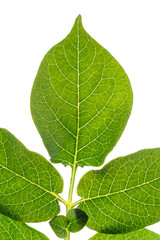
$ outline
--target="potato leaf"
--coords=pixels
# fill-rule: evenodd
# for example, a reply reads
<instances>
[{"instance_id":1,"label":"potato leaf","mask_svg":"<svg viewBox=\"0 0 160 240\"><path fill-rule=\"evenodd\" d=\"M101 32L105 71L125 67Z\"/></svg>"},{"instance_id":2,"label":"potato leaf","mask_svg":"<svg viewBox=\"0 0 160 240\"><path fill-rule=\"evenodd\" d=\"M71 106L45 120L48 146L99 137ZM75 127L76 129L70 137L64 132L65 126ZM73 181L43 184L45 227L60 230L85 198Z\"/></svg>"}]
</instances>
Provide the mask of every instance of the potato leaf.
<instances>
[{"instance_id":1,"label":"potato leaf","mask_svg":"<svg viewBox=\"0 0 160 240\"><path fill-rule=\"evenodd\" d=\"M127 233L125 234L103 234L99 233L95 235L91 238L88 240L160 240L160 235L157 234L153 232L146 229L142 229L137 231Z\"/></svg>"},{"instance_id":2,"label":"potato leaf","mask_svg":"<svg viewBox=\"0 0 160 240\"><path fill-rule=\"evenodd\" d=\"M49 222L49 223L52 229L57 236L58 237L63 239L67 238L68 234L67 233L67 228L69 224L69 221L67 217L60 215L55 217Z\"/></svg>"},{"instance_id":3,"label":"potato leaf","mask_svg":"<svg viewBox=\"0 0 160 240\"><path fill-rule=\"evenodd\" d=\"M67 213L66 217L69 219L69 223L68 230L71 232L77 232L81 230L86 224L88 220L88 215L87 217L86 213L79 209L70 209Z\"/></svg>"},{"instance_id":4,"label":"potato leaf","mask_svg":"<svg viewBox=\"0 0 160 240\"><path fill-rule=\"evenodd\" d=\"M130 114L132 105L132 92L129 80L124 70L108 51L101 46L84 30L81 20L81 16L78 16L72 29L68 36L49 51L44 58L39 68L33 87L31 97L31 110L33 119L36 126L51 157L51 161L55 163L62 163L65 165L83 166L87 165L98 166L102 165L106 156L113 148L122 134Z\"/></svg>"},{"instance_id":5,"label":"potato leaf","mask_svg":"<svg viewBox=\"0 0 160 240\"><path fill-rule=\"evenodd\" d=\"M123 233L139 229L157 222L160 220L160 149L146 149L133 154L113 160L100 170L96 171L90 171L83 176L78 185L78 195L83 198L78 202L81 203L79 208L85 212L89 218L87 224L88 227L102 233Z\"/></svg>"},{"instance_id":6,"label":"potato leaf","mask_svg":"<svg viewBox=\"0 0 160 240\"><path fill-rule=\"evenodd\" d=\"M58 193L62 192L63 186L63 180L60 175L50 162L48 162L45 158L38 154L30 151L24 147L24 145L11 134L11 133L4 129L0 129L0 210L3 214L8 216L16 220L28 222L35 222L46 221L52 218L59 213L59 207L57 199L59 199Z\"/></svg>"},{"instance_id":7,"label":"potato leaf","mask_svg":"<svg viewBox=\"0 0 160 240\"><path fill-rule=\"evenodd\" d=\"M1 214L0 215L0 239L3 240L40 240L49 240L45 235L40 232L39 232L36 230L23 223L15 221L9 218L8 217Z\"/></svg>"}]
</instances>

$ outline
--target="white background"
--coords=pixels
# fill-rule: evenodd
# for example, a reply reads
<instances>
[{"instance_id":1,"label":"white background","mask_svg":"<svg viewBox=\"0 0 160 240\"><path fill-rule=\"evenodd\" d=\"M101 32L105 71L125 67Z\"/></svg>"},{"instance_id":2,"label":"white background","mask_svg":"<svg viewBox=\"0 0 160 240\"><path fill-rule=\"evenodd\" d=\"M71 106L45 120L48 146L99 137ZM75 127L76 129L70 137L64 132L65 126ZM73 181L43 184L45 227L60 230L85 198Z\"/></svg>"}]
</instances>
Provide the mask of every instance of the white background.
<instances>
[{"instance_id":1,"label":"white background","mask_svg":"<svg viewBox=\"0 0 160 240\"><path fill-rule=\"evenodd\" d=\"M30 93L33 82L40 63L43 57L50 48L64 38L69 32L78 14L82 14L83 25L90 35L109 51L117 59L127 72L131 82L134 94L134 102L132 114L125 130L120 140L114 149L107 157L106 162L116 157L128 154L145 148L160 147L160 0L78 0L42 0L6 0L4 1L0 0L0 126L9 130L31 150L41 153L49 160L49 157L43 145L40 137L33 123L30 113ZM63 197L67 198L70 168L64 168L61 164L57 164L57 168L64 178L65 186ZM30 224L44 233L52 240L57 239L47 223L41 223L37 224ZM72 234L71 239L81 240L82 239L87 240L94 232L86 228L77 234ZM91 168L79 169L76 180L76 184L82 175ZM148 228L160 234L160 222ZM65 210L63 206L62 210L63 214Z\"/></svg>"}]
</instances>

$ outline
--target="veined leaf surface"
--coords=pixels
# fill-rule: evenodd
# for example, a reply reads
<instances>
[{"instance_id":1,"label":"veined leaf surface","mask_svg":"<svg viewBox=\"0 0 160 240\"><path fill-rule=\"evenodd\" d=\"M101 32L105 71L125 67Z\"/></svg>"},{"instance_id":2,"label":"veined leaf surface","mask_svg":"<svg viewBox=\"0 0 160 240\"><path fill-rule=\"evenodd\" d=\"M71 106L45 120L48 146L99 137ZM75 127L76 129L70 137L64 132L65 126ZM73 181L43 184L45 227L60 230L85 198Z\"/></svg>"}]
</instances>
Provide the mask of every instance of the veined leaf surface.
<instances>
[{"instance_id":1,"label":"veined leaf surface","mask_svg":"<svg viewBox=\"0 0 160 240\"><path fill-rule=\"evenodd\" d=\"M66 217L62 215L59 215L57 216L50 221L49 223L52 229L57 236L58 237L63 239L67 238L68 234L67 232L67 228L69 224L69 219Z\"/></svg>"},{"instance_id":2,"label":"veined leaf surface","mask_svg":"<svg viewBox=\"0 0 160 240\"><path fill-rule=\"evenodd\" d=\"M83 28L80 16L78 16L72 29L68 36L62 41L55 46L47 53L42 62L38 71L33 87L31 97L31 108L32 116L36 126L51 157L51 161L55 163L59 162L65 165L77 165L82 166L89 165L98 166L102 165L106 156L114 147L121 135L126 124L131 111L132 103L132 92L129 80L124 70L108 51L98 44Z\"/></svg>"},{"instance_id":3,"label":"veined leaf surface","mask_svg":"<svg viewBox=\"0 0 160 240\"><path fill-rule=\"evenodd\" d=\"M95 235L91 238L88 240L160 240L160 235L157 234L153 232L146 229L142 229L137 231L127 233L125 234L103 234L99 233Z\"/></svg>"},{"instance_id":4,"label":"veined leaf surface","mask_svg":"<svg viewBox=\"0 0 160 240\"><path fill-rule=\"evenodd\" d=\"M62 192L63 186L63 180L58 172L45 158L38 154L30 151L24 147L24 145L11 134L11 133L4 129L0 129L0 210L3 214L8 216L16 220L27 222L35 222L46 221L52 218L59 213L59 207L57 199L58 197L58 193Z\"/></svg>"},{"instance_id":5,"label":"veined leaf surface","mask_svg":"<svg viewBox=\"0 0 160 240\"><path fill-rule=\"evenodd\" d=\"M0 239L3 240L49 240L45 235L40 232L39 232L36 230L23 223L15 221L1 214L0 215Z\"/></svg>"},{"instance_id":6,"label":"veined leaf surface","mask_svg":"<svg viewBox=\"0 0 160 240\"><path fill-rule=\"evenodd\" d=\"M147 150L142 150L133 154L113 160L100 170L94 171L90 171L83 176L80 181L78 187L78 195L82 197L79 208L85 212L88 216L87 226L90 228L102 233L123 233L136 230L152 224L160 220L160 149L149 149Z\"/></svg>"},{"instance_id":7,"label":"veined leaf surface","mask_svg":"<svg viewBox=\"0 0 160 240\"><path fill-rule=\"evenodd\" d=\"M67 213L66 217L69 219L69 223L68 230L71 232L77 232L83 229L83 228L86 224L88 220L88 215L87 217L86 213L79 209L70 209Z\"/></svg>"}]
</instances>

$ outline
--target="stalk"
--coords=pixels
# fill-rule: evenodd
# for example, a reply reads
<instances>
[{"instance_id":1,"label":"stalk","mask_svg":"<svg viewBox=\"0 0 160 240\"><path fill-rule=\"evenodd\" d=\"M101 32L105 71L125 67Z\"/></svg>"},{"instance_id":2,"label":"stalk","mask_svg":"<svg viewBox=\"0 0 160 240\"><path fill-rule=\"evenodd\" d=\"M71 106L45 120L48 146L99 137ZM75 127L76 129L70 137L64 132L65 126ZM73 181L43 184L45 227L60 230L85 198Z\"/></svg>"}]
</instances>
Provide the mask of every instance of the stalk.
<instances>
[{"instance_id":1,"label":"stalk","mask_svg":"<svg viewBox=\"0 0 160 240\"><path fill-rule=\"evenodd\" d=\"M65 240L70 240L70 232L68 231L67 230L68 236Z\"/></svg>"},{"instance_id":2,"label":"stalk","mask_svg":"<svg viewBox=\"0 0 160 240\"><path fill-rule=\"evenodd\" d=\"M68 202L66 204L66 212L70 210L72 207L72 202L73 192L75 180L76 170L77 170L76 161L74 165L73 165L71 177L69 192L68 197ZM67 230L68 236L65 240L70 240L70 232L68 231Z\"/></svg>"}]
</instances>

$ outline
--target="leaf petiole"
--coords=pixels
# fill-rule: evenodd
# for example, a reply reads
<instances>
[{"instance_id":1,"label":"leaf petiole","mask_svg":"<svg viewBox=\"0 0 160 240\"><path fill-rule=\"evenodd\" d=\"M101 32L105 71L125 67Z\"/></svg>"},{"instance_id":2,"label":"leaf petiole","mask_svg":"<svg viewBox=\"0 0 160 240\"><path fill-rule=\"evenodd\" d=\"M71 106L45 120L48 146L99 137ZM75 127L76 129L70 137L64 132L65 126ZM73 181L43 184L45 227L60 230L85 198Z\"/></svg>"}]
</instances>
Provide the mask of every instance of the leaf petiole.
<instances>
[{"instance_id":1,"label":"leaf petiole","mask_svg":"<svg viewBox=\"0 0 160 240\"><path fill-rule=\"evenodd\" d=\"M68 202L66 201L61 197L57 194L56 195L57 199L65 205L67 206L68 204Z\"/></svg>"},{"instance_id":2,"label":"leaf petiole","mask_svg":"<svg viewBox=\"0 0 160 240\"><path fill-rule=\"evenodd\" d=\"M72 208L79 204L83 202L84 200L81 199L77 201L73 203L72 202L71 208Z\"/></svg>"}]
</instances>

